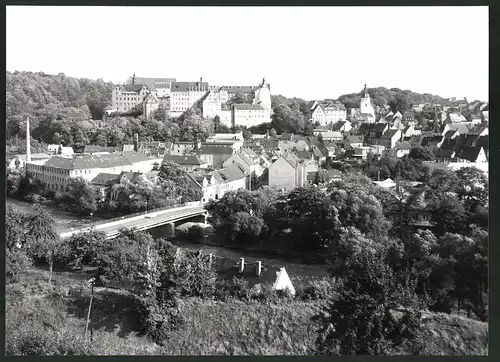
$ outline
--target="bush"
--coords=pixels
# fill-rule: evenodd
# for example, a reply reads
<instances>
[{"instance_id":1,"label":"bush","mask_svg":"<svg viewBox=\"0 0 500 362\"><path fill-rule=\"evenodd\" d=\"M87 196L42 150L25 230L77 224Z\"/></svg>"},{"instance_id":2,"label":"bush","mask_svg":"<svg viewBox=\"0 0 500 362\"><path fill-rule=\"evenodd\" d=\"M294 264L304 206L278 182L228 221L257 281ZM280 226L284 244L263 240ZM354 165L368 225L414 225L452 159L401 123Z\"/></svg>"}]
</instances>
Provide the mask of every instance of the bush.
<instances>
[{"instance_id":1,"label":"bush","mask_svg":"<svg viewBox=\"0 0 500 362\"><path fill-rule=\"evenodd\" d=\"M193 225L188 229L187 236L188 239L193 242L202 242L204 241L206 236L206 232L204 228L199 225Z\"/></svg>"},{"instance_id":2,"label":"bush","mask_svg":"<svg viewBox=\"0 0 500 362\"><path fill-rule=\"evenodd\" d=\"M7 283L11 283L19 281L26 272L28 268L32 265L32 261L30 259L22 249L13 248L11 249L6 248L6 255L5 253L6 261L5 265L6 279Z\"/></svg>"},{"instance_id":3,"label":"bush","mask_svg":"<svg viewBox=\"0 0 500 362\"><path fill-rule=\"evenodd\" d=\"M333 278L322 278L324 279L310 281L302 288L297 290L296 297L302 300L307 301L311 301L326 300L336 295L337 285L337 281Z\"/></svg>"}]
</instances>

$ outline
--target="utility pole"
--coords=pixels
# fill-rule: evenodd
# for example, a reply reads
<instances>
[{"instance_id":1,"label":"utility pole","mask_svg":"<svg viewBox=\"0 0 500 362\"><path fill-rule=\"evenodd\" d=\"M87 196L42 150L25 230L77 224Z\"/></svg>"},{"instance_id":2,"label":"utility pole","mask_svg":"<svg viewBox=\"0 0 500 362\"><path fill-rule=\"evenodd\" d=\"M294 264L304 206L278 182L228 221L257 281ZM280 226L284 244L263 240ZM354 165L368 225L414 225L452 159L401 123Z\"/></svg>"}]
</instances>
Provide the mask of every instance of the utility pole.
<instances>
[{"instance_id":1,"label":"utility pole","mask_svg":"<svg viewBox=\"0 0 500 362\"><path fill-rule=\"evenodd\" d=\"M91 289L91 296L89 304L89 308L88 312L86 325L85 332L85 341L87 337L87 335L89 322L90 320L90 326L91 334L90 339L92 344L93 340L93 334L92 315L91 311L92 309L92 304L94 292L94 285L95 279L93 276L89 281L89 282Z\"/></svg>"}]
</instances>

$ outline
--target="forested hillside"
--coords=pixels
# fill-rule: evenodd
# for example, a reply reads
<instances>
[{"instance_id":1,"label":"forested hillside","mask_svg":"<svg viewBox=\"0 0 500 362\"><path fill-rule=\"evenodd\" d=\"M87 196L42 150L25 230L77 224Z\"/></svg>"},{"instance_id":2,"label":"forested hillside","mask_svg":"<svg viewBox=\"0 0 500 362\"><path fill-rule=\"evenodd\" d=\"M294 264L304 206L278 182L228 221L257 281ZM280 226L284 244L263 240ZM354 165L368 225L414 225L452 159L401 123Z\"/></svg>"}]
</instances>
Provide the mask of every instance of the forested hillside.
<instances>
[{"instance_id":1,"label":"forested hillside","mask_svg":"<svg viewBox=\"0 0 500 362\"><path fill-rule=\"evenodd\" d=\"M448 103L448 100L439 96L426 93L422 94L410 91L411 90L402 90L398 88L394 88L388 89L384 87L378 87L376 88L368 88L368 92L372 101L375 105L380 107L385 106L390 106L393 111L398 110L400 111L410 109L412 104L417 103L437 102ZM354 93L342 95L337 99L347 107L345 108L350 108L359 107L361 96L362 98L362 90L358 93Z\"/></svg>"},{"instance_id":2,"label":"forested hillside","mask_svg":"<svg viewBox=\"0 0 500 362\"><path fill-rule=\"evenodd\" d=\"M111 99L113 84L102 80L80 79L66 76L62 73L55 75L49 75L39 72L35 73L29 72L17 72L13 73L6 71L6 108L7 138L11 138L17 135L24 137L23 125L27 117L30 117L32 128L36 128L41 121L50 121L60 119L75 118L87 120L91 118L96 119L101 119L105 108L111 103Z\"/></svg>"}]
</instances>

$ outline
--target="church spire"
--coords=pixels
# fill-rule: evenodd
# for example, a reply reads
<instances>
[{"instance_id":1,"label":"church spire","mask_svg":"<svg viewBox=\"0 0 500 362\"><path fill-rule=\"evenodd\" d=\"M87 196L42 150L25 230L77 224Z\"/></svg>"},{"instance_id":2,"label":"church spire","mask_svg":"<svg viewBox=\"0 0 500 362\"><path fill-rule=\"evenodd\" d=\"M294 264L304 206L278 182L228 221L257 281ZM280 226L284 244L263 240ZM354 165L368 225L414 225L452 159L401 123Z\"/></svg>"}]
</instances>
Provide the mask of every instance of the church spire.
<instances>
[{"instance_id":1,"label":"church spire","mask_svg":"<svg viewBox=\"0 0 500 362\"><path fill-rule=\"evenodd\" d=\"M367 88L366 84L365 82L363 93L364 91L364 98L370 98Z\"/></svg>"}]
</instances>

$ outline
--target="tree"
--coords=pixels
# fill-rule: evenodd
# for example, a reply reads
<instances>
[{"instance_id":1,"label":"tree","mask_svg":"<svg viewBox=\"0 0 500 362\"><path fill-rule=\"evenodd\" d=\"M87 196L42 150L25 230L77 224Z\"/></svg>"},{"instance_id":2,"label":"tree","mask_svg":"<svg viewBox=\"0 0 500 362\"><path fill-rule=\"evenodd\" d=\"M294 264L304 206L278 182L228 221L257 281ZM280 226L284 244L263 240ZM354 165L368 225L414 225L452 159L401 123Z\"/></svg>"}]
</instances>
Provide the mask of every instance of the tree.
<instances>
[{"instance_id":1,"label":"tree","mask_svg":"<svg viewBox=\"0 0 500 362\"><path fill-rule=\"evenodd\" d=\"M410 158L417 160L427 161L431 161L434 160L434 154L431 148L418 146L411 149L409 154Z\"/></svg>"},{"instance_id":2,"label":"tree","mask_svg":"<svg viewBox=\"0 0 500 362\"><path fill-rule=\"evenodd\" d=\"M260 235L264 228L264 216L276 196L273 192L267 189L261 189L257 191L250 191L243 189L226 193L218 202L211 200L205 207L209 214L209 222L214 228L217 235L229 241L239 240L244 241L253 241Z\"/></svg>"},{"instance_id":3,"label":"tree","mask_svg":"<svg viewBox=\"0 0 500 362\"><path fill-rule=\"evenodd\" d=\"M421 350L422 345L418 339L421 323L421 314L408 308L401 308L401 297L395 292L396 281L393 271L385 261L385 250L373 250L362 245L354 255L349 256L351 272L343 277L343 285L339 297L331 299L313 319L318 324L318 338L316 342L316 354L361 354L365 355L392 354L404 352L417 353Z\"/></svg>"},{"instance_id":4,"label":"tree","mask_svg":"<svg viewBox=\"0 0 500 362\"><path fill-rule=\"evenodd\" d=\"M431 216L431 220L435 225L435 229L438 234L442 234L446 232L459 232L464 230L466 226L464 223L467 217L464 206L457 197L447 194L443 194L440 198L431 202L428 207Z\"/></svg>"},{"instance_id":5,"label":"tree","mask_svg":"<svg viewBox=\"0 0 500 362\"><path fill-rule=\"evenodd\" d=\"M271 211L266 214L266 223L271 230L280 233L290 230L287 239L294 243L292 245L297 247L301 250L322 251L326 247L337 237L339 229L340 223L338 216L338 211L328 197L315 187L304 187L294 189L287 195L281 196L273 205Z\"/></svg>"},{"instance_id":6,"label":"tree","mask_svg":"<svg viewBox=\"0 0 500 362\"><path fill-rule=\"evenodd\" d=\"M23 212L12 204L7 202L6 207L5 230L6 264L5 262L6 280L9 282L17 282L25 273L32 263L26 252L28 246L31 239L28 230L29 215Z\"/></svg>"},{"instance_id":7,"label":"tree","mask_svg":"<svg viewBox=\"0 0 500 362\"><path fill-rule=\"evenodd\" d=\"M81 177L70 178L67 187L67 191L62 194L61 198L57 201L59 206L64 210L77 213L85 216L95 212L97 209L97 202L98 196L95 190L91 186L89 182Z\"/></svg>"},{"instance_id":8,"label":"tree","mask_svg":"<svg viewBox=\"0 0 500 362\"><path fill-rule=\"evenodd\" d=\"M59 236L55 230L55 226L54 221L46 209L39 205L35 205L34 210L35 212L29 216L28 227L29 239L29 252L35 257L40 257L45 259L49 266L49 284L52 279L53 264L61 250L61 241Z\"/></svg>"},{"instance_id":9,"label":"tree","mask_svg":"<svg viewBox=\"0 0 500 362\"><path fill-rule=\"evenodd\" d=\"M73 268L81 268L85 265L93 265L97 256L97 252L103 247L101 246L107 242L105 233L91 229L91 231L78 233L72 235L63 241L62 248L64 248L65 264Z\"/></svg>"},{"instance_id":10,"label":"tree","mask_svg":"<svg viewBox=\"0 0 500 362\"><path fill-rule=\"evenodd\" d=\"M477 205L488 207L489 204L488 179L482 170L474 167L463 167L454 172L458 179L458 183L456 191L459 199L463 201L469 210L473 210Z\"/></svg>"},{"instance_id":11,"label":"tree","mask_svg":"<svg viewBox=\"0 0 500 362\"><path fill-rule=\"evenodd\" d=\"M276 130L273 128L272 127L269 133L269 136L273 138L276 138L277 137Z\"/></svg>"},{"instance_id":12,"label":"tree","mask_svg":"<svg viewBox=\"0 0 500 362\"><path fill-rule=\"evenodd\" d=\"M298 115L297 111L293 111L287 106L283 104L280 104L273 109L272 122L273 128L274 128L280 131L280 133L287 132L298 133L304 129L304 120L302 115L300 116Z\"/></svg>"}]
</instances>

